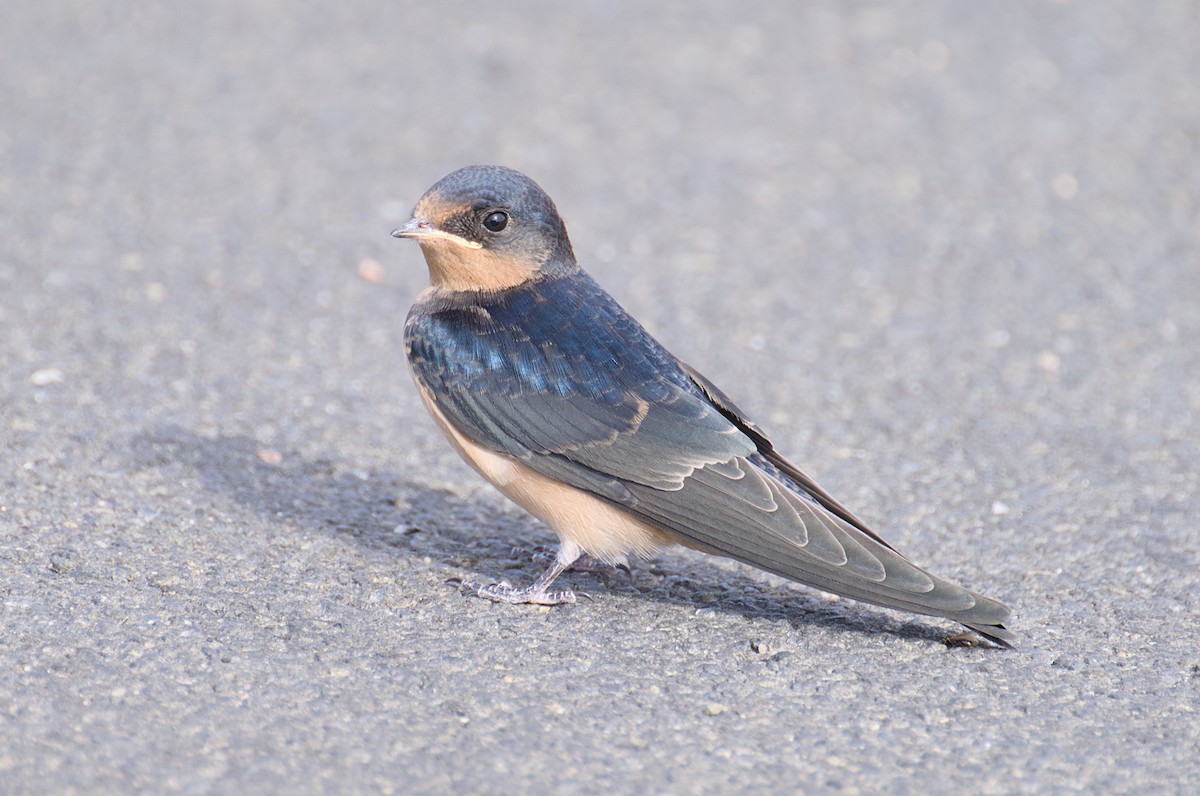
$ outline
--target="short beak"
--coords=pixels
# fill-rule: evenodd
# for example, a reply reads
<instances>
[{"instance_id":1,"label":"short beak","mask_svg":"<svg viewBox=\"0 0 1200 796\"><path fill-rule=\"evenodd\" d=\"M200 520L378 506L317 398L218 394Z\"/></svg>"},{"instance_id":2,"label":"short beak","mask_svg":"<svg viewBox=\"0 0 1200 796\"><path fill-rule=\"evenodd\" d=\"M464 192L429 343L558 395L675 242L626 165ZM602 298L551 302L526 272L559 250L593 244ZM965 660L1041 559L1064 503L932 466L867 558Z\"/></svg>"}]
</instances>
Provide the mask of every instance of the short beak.
<instances>
[{"instance_id":1,"label":"short beak","mask_svg":"<svg viewBox=\"0 0 1200 796\"><path fill-rule=\"evenodd\" d=\"M420 218L414 217L399 228L392 231L391 236L398 238L407 238L416 240L420 242L443 240L474 249L482 248L481 244L438 229L429 221Z\"/></svg>"},{"instance_id":2,"label":"short beak","mask_svg":"<svg viewBox=\"0 0 1200 796\"><path fill-rule=\"evenodd\" d=\"M392 231L391 236L398 238L419 238L430 234L434 229L430 222L414 217L404 224L403 226Z\"/></svg>"}]
</instances>

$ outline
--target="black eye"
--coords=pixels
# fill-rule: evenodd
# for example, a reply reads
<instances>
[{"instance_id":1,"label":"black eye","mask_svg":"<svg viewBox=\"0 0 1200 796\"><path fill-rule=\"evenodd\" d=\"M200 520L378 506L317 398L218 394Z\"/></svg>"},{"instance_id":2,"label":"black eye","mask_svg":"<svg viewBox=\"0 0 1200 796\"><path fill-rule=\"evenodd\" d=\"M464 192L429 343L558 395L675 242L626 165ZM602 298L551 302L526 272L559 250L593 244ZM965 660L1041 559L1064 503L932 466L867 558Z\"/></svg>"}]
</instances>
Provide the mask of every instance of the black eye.
<instances>
[{"instance_id":1,"label":"black eye","mask_svg":"<svg viewBox=\"0 0 1200 796\"><path fill-rule=\"evenodd\" d=\"M509 218L507 214L501 211L495 211L486 216L483 221L484 227L488 230L495 233L504 230L508 223Z\"/></svg>"}]
</instances>

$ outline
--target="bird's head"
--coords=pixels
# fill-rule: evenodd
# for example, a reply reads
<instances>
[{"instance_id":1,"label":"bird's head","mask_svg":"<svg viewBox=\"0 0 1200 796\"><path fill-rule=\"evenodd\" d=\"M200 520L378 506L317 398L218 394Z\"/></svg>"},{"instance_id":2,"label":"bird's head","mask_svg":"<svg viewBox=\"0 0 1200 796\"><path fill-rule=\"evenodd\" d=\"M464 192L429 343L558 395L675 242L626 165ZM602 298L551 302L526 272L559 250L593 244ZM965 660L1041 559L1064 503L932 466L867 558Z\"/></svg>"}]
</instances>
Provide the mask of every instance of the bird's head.
<instances>
[{"instance_id":1,"label":"bird's head","mask_svg":"<svg viewBox=\"0 0 1200 796\"><path fill-rule=\"evenodd\" d=\"M468 166L443 177L419 199L411 220L391 233L394 237L415 239L421 246L434 287L452 291L496 291L513 287L545 274L560 273L575 267L575 260L564 225L551 199L535 182L517 171L497 166Z\"/></svg>"}]
</instances>

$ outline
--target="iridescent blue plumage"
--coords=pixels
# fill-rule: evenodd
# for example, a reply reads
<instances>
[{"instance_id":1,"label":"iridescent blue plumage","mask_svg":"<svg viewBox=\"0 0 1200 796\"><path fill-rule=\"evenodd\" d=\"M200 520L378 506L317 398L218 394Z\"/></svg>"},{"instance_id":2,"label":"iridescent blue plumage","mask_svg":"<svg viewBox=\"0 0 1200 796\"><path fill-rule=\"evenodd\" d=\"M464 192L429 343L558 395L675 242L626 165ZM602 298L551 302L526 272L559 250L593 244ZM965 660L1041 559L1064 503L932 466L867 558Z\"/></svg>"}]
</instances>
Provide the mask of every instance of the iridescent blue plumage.
<instances>
[{"instance_id":1,"label":"iridescent blue plumage","mask_svg":"<svg viewBox=\"0 0 1200 796\"><path fill-rule=\"evenodd\" d=\"M412 365L422 373L449 386L514 392L545 391L562 397L580 394L617 404L631 388L652 401L666 397L665 384L700 394L669 353L584 272L577 270L566 275L539 280L535 289L514 289L464 304L454 295L414 306L406 325L406 344Z\"/></svg>"},{"instance_id":2,"label":"iridescent blue plumage","mask_svg":"<svg viewBox=\"0 0 1200 796\"><path fill-rule=\"evenodd\" d=\"M533 455L558 456L567 461L549 463L562 478L564 468L576 471L579 479L592 487L597 473L605 475L608 497L628 504L632 496L617 482L632 482L664 489L678 489L694 468L754 452L755 445L713 405L677 361L586 274L576 268L563 275L543 278L532 284L487 296L435 296L414 306L406 325L406 344L414 376L436 397L442 411L475 443L528 461Z\"/></svg>"}]
</instances>

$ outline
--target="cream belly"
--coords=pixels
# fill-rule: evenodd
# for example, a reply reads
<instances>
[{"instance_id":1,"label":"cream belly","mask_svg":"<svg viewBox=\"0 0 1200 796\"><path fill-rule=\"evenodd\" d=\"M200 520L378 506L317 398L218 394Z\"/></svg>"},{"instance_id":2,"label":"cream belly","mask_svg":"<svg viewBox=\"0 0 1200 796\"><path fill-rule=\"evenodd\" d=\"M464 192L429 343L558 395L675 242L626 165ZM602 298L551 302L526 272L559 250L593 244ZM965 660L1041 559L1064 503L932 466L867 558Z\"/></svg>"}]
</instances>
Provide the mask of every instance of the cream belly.
<instances>
[{"instance_id":1,"label":"cream belly","mask_svg":"<svg viewBox=\"0 0 1200 796\"><path fill-rule=\"evenodd\" d=\"M553 529L564 544L573 543L594 557L612 564L630 553L649 558L658 548L677 541L664 531L629 515L612 505L583 491L550 478L515 460L487 449L468 439L451 426L424 385L417 381L418 390L426 407L457 452L481 475L507 497Z\"/></svg>"}]
</instances>

